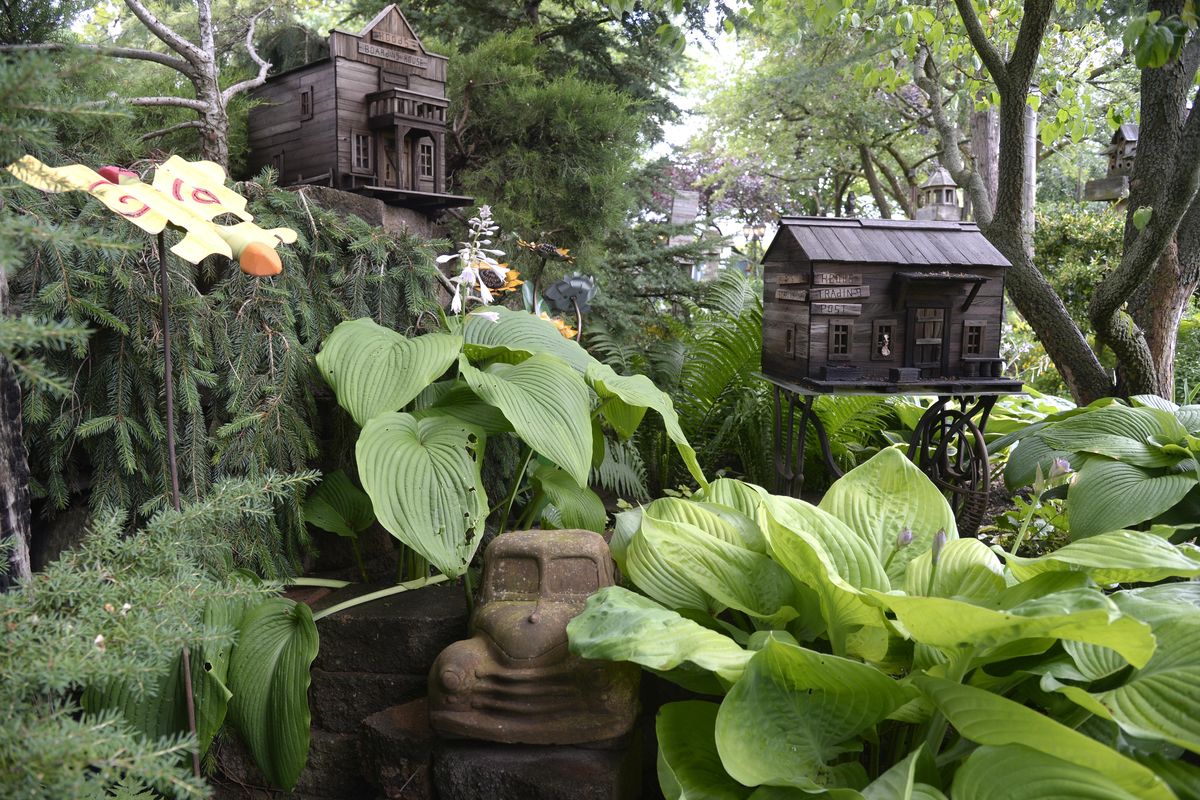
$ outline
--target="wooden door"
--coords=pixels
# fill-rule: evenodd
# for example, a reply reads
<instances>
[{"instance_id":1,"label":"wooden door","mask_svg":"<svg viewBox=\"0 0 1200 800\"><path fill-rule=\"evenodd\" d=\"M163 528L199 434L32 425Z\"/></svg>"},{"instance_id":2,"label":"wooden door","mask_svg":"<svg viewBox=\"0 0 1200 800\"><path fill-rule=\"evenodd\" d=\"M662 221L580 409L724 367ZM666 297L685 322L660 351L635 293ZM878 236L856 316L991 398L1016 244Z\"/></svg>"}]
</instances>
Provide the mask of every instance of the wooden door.
<instances>
[{"instance_id":1,"label":"wooden door","mask_svg":"<svg viewBox=\"0 0 1200 800\"><path fill-rule=\"evenodd\" d=\"M916 306L909 309L910 345L908 349L911 366L920 368L922 378L940 377L944 375L947 357L948 329L947 308L935 306Z\"/></svg>"}]
</instances>

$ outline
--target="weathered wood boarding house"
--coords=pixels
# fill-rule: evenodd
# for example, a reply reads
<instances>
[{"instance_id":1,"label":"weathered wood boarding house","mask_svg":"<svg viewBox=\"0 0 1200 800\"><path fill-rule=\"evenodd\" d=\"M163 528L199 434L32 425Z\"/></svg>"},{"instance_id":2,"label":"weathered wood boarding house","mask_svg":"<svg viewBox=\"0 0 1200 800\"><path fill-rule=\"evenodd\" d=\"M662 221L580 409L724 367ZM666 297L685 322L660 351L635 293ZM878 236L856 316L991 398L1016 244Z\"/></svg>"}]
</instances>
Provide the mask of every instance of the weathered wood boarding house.
<instances>
[{"instance_id":1,"label":"weathered wood boarding house","mask_svg":"<svg viewBox=\"0 0 1200 800\"><path fill-rule=\"evenodd\" d=\"M783 217L779 231L765 255L763 371L770 378L813 391L925 391L948 394L1020 390L1020 381L1002 377L999 353L1003 305L1004 274L1011 265L982 235L974 223L945 221L904 221L811 217Z\"/></svg>"},{"instance_id":2,"label":"weathered wood boarding house","mask_svg":"<svg viewBox=\"0 0 1200 800\"><path fill-rule=\"evenodd\" d=\"M358 34L335 30L330 33L328 58L273 76L251 96L262 102L249 115L250 170L272 165L280 173L282 185L310 183L371 195L390 203L428 211L469 204L472 199L446 194L445 157L447 101L445 89L447 57L426 51L397 6L389 5Z\"/></svg>"}]
</instances>

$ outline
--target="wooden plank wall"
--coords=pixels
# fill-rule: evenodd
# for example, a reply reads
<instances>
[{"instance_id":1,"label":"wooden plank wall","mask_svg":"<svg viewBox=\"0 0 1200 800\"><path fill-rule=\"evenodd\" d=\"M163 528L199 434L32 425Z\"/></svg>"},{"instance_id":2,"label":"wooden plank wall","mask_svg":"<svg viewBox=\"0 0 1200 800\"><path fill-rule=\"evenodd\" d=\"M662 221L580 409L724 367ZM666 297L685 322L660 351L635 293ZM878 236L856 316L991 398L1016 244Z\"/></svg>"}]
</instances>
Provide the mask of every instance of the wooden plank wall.
<instances>
[{"instance_id":1,"label":"wooden plank wall","mask_svg":"<svg viewBox=\"0 0 1200 800\"><path fill-rule=\"evenodd\" d=\"M248 122L248 170L252 176L279 157L282 165L281 184L295 183L301 176L309 178L332 170L335 166L334 150L335 138L334 65L325 61L280 76L255 89L252 96L263 102L250 110ZM309 87L312 91L313 114L309 120L301 119L300 93Z\"/></svg>"},{"instance_id":2,"label":"wooden plank wall","mask_svg":"<svg viewBox=\"0 0 1200 800\"><path fill-rule=\"evenodd\" d=\"M998 358L1003 308L1003 267L954 268L949 271L982 275L989 279L980 289L967 313L960 310L973 285L967 283L911 284L904 308L895 307L895 272L921 269L884 264L808 263L797 248L784 248L782 258L765 265L763 370L769 374L785 378L820 377L822 368L830 364L862 368L864 378L887 379L890 368L907 366L908 308L921 306L923 297L929 305L948 305L947 361L951 376L959 375L964 321L984 321L983 357ZM811 313L811 298L805 302L777 299L778 288L811 290L820 286L812 281L818 273L834 273L868 288L870 297L835 299L820 302L860 305L860 314L824 315ZM853 319L850 359L828 361L829 324L832 319ZM891 359L872 359L874 320L893 320L895 324ZM797 331L797 356L785 356L786 324L806 325L806 331ZM806 274L808 283L780 284L780 275ZM801 342L807 349L805 358L800 353Z\"/></svg>"},{"instance_id":3,"label":"wooden plank wall","mask_svg":"<svg viewBox=\"0 0 1200 800\"><path fill-rule=\"evenodd\" d=\"M353 174L351 159L351 135L354 130L369 132L366 95L379 90L380 86L379 68L374 65L344 58L336 58L337 118L336 148L338 173L347 176Z\"/></svg>"},{"instance_id":4,"label":"wooden plank wall","mask_svg":"<svg viewBox=\"0 0 1200 800\"><path fill-rule=\"evenodd\" d=\"M780 287L806 289L811 283L811 265L803 256L786 230L782 230L776 235L788 238L772 248L772 260L764 263L764 297L762 370L766 374L793 381L808 376L809 352L809 308L807 303L776 300L776 293ZM794 330L794 355L788 356L785 351L787 332L790 327ZM783 282L801 276L807 283L795 284Z\"/></svg>"}]
</instances>

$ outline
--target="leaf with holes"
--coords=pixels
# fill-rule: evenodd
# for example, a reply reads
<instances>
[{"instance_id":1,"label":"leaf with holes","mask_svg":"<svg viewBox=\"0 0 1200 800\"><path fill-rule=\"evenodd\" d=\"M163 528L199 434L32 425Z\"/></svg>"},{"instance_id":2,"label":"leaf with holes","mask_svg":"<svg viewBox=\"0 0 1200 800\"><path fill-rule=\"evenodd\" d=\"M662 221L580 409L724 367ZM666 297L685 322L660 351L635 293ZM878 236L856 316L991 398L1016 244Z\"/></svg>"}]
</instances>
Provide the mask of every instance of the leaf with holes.
<instances>
[{"instance_id":1,"label":"leaf with holes","mask_svg":"<svg viewBox=\"0 0 1200 800\"><path fill-rule=\"evenodd\" d=\"M406 413L389 413L373 418L362 431L356 449L358 472L381 524L394 536L452 578L462 574L478 546L489 505L480 478L479 450L482 441L477 432L451 417L435 417L418 420Z\"/></svg>"},{"instance_id":2,"label":"leaf with holes","mask_svg":"<svg viewBox=\"0 0 1200 800\"><path fill-rule=\"evenodd\" d=\"M547 353L538 353L517 364L494 364L485 370L479 370L469 364L465 358L460 359L460 372L477 395L486 402L502 410L518 435L535 451L561 467L580 487L586 487L590 473L593 442L588 391L580 375L560 359Z\"/></svg>"}]
</instances>

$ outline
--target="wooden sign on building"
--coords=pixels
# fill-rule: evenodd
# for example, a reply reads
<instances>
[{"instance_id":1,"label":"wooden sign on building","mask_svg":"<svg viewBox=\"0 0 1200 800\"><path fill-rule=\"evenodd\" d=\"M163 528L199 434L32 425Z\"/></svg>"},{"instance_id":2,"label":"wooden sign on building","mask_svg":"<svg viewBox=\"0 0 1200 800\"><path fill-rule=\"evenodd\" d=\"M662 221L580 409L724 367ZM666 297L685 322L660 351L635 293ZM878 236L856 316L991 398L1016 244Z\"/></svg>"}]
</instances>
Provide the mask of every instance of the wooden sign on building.
<instances>
[{"instance_id":1,"label":"wooden sign on building","mask_svg":"<svg viewBox=\"0 0 1200 800\"><path fill-rule=\"evenodd\" d=\"M783 217L778 233L763 258L765 283L762 366L768 378L814 391L916 391L978 393L1020 390L1020 382L1003 376L999 354L1004 277L1010 263L985 239L975 224L955 221L904 221L814 217Z\"/></svg>"},{"instance_id":2,"label":"wooden sign on building","mask_svg":"<svg viewBox=\"0 0 1200 800\"><path fill-rule=\"evenodd\" d=\"M251 93L261 103L249 112L249 170L255 172L270 165L278 171L281 185L319 184L376 197L388 203L431 212L450 207L470 205L473 199L446 193L445 154L447 130L446 57L427 51L397 6L390 4L359 32L331 31L328 58L273 76Z\"/></svg>"}]
</instances>

